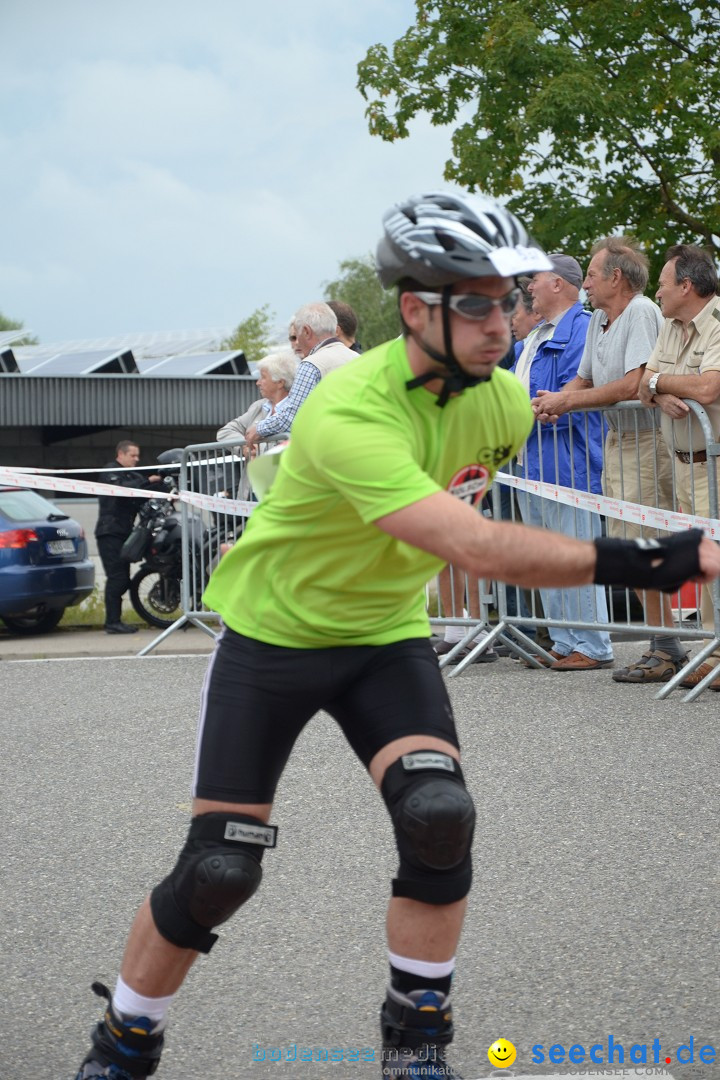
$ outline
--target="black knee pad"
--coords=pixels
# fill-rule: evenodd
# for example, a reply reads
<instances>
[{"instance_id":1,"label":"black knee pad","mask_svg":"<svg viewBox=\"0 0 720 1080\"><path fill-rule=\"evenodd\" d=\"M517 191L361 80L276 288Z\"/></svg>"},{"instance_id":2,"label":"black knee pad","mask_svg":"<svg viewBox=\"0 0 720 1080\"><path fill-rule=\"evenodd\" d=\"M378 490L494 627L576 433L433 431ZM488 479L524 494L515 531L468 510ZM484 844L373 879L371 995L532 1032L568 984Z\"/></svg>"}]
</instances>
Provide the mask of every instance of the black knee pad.
<instances>
[{"instance_id":1,"label":"black knee pad","mask_svg":"<svg viewBox=\"0 0 720 1080\"><path fill-rule=\"evenodd\" d=\"M261 861L264 850L275 846L277 829L250 815L215 812L197 816L192 820L187 839L173 871L153 891L150 898L152 914L158 930L171 944L208 953L217 939L210 929L228 920L258 889L262 876Z\"/></svg>"},{"instance_id":2,"label":"black knee pad","mask_svg":"<svg viewBox=\"0 0 720 1080\"><path fill-rule=\"evenodd\" d=\"M439 751L423 750L404 755L387 768L381 790L393 821L400 860L398 875L393 881L393 895L433 904L447 904L462 899L469 891L472 877L471 850L475 819L473 802L465 786L462 770L455 759Z\"/></svg>"}]
</instances>

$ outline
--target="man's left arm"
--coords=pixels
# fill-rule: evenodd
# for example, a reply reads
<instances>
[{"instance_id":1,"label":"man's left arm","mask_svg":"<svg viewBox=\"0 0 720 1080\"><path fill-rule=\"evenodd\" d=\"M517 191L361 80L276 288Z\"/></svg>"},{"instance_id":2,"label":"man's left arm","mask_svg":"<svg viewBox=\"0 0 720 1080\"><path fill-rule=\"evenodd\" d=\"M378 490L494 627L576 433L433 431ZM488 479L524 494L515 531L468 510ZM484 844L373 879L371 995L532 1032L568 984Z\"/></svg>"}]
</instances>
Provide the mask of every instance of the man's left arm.
<instances>
[{"instance_id":1,"label":"man's left arm","mask_svg":"<svg viewBox=\"0 0 720 1080\"><path fill-rule=\"evenodd\" d=\"M560 415L582 408L591 409L614 405L619 402L636 399L644 367L640 367L628 372L621 378L597 387L589 379L582 379L578 376L566 385L561 391L555 392L540 390L531 403L538 419L544 423L554 423Z\"/></svg>"},{"instance_id":2,"label":"man's left arm","mask_svg":"<svg viewBox=\"0 0 720 1080\"><path fill-rule=\"evenodd\" d=\"M694 400L703 405L711 404L720 397L720 330L713 332L708 342L697 374L683 375L671 374L661 370L662 366L659 360L665 340L664 327L640 384L638 395L644 405L664 407L663 397L672 398L681 403L683 398ZM648 385L653 375L660 371L654 394L650 391ZM682 407L687 412L687 406Z\"/></svg>"},{"instance_id":3,"label":"man's left arm","mask_svg":"<svg viewBox=\"0 0 720 1080\"><path fill-rule=\"evenodd\" d=\"M660 374L656 386L654 396L647 387L653 372L646 372L642 380L639 393L640 399L645 405L662 405L655 398L670 395L679 399L688 398L704 405L713 404L720 396L720 348L717 361L718 366L703 371L697 375L686 375Z\"/></svg>"}]
</instances>

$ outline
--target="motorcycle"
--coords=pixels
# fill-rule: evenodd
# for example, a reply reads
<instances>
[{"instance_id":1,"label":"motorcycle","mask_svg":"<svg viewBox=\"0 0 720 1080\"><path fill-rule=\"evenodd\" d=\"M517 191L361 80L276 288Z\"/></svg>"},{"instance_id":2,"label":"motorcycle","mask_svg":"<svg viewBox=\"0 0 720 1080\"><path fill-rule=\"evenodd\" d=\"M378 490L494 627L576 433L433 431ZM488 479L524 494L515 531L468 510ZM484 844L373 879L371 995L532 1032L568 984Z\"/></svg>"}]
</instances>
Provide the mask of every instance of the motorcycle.
<instances>
[{"instance_id":1,"label":"motorcycle","mask_svg":"<svg viewBox=\"0 0 720 1080\"><path fill-rule=\"evenodd\" d=\"M122 549L121 556L129 562L141 561L141 565L131 579L129 593L132 606L139 616L152 626L163 628L170 626L182 613L181 595L182 583L182 528L179 514L170 503L163 500L148 499L140 509L137 523Z\"/></svg>"},{"instance_id":2,"label":"motorcycle","mask_svg":"<svg viewBox=\"0 0 720 1080\"><path fill-rule=\"evenodd\" d=\"M181 512L171 500L147 499L140 508L135 527L123 546L121 557L128 562L142 562L131 579L129 594L132 605L137 614L150 625L160 628L169 628L183 613L182 597L183 575L182 555L184 534ZM200 516L192 516L188 522L190 551L190 602L196 610L200 610L202 594L219 555L224 530L208 527ZM167 451L158 456L159 464L177 464L182 451ZM171 489L175 488L180 469L169 472L164 482Z\"/></svg>"}]
</instances>

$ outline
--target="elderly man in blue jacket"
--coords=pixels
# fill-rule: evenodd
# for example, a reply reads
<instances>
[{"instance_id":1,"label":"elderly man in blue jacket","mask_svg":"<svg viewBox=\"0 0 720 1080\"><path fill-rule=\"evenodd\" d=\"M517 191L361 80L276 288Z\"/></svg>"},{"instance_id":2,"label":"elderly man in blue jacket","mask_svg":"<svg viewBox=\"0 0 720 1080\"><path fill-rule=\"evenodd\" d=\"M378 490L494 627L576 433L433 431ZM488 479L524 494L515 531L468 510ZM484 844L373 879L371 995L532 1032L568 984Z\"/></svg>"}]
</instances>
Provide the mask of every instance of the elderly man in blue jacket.
<instances>
[{"instance_id":1,"label":"elderly man in blue jacket","mask_svg":"<svg viewBox=\"0 0 720 1080\"><path fill-rule=\"evenodd\" d=\"M559 390L576 376L583 353L590 315L578 300L584 274L577 260L565 254L550 255L552 269L534 275L527 287L533 298L533 310L544 319L528 336L513 369L533 399L540 390ZM554 429L535 427L518 459L518 473L529 479L601 494L603 423L600 413L563 414ZM551 668L561 671L580 671L612 666L613 658L609 632L579 629L565 624L573 622L608 623L608 614L604 590L588 585L576 590L542 590L544 610L551 623L549 630L553 643ZM523 518L528 524L543 525L566 534L592 540L600 534L600 518L590 512L521 492L518 497Z\"/></svg>"}]
</instances>

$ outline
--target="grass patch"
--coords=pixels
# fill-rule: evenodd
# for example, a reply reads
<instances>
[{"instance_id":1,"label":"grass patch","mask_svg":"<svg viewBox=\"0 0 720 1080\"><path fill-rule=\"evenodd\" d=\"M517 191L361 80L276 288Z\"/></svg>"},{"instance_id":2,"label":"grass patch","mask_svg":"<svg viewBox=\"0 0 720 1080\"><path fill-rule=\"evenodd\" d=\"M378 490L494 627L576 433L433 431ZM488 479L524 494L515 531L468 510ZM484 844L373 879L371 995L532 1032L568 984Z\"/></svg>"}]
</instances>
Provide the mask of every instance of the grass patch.
<instances>
[{"instance_id":1,"label":"grass patch","mask_svg":"<svg viewBox=\"0 0 720 1080\"><path fill-rule=\"evenodd\" d=\"M105 623L104 590L96 585L93 592L79 604L67 608L59 625L67 627L103 628ZM123 622L147 628L147 623L137 615L128 601L123 606L122 616Z\"/></svg>"}]
</instances>

